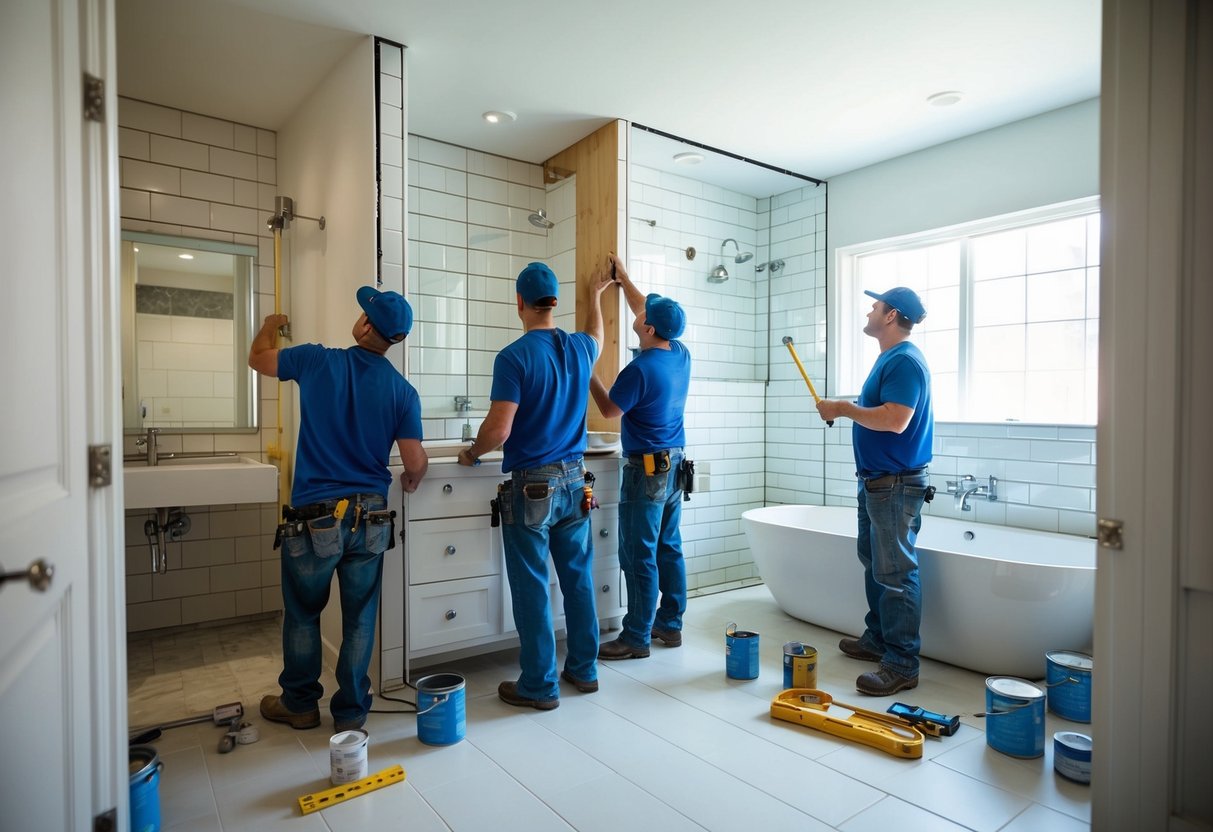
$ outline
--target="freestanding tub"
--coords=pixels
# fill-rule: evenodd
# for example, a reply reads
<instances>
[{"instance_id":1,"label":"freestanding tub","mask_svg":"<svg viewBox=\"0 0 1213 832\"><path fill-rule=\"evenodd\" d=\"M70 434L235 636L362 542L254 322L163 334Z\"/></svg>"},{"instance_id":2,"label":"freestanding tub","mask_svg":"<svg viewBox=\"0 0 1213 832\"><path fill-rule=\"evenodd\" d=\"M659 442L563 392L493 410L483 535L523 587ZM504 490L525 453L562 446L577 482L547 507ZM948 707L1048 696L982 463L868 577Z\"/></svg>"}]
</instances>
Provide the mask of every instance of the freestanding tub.
<instances>
[{"instance_id":1,"label":"freestanding tub","mask_svg":"<svg viewBox=\"0 0 1213 832\"><path fill-rule=\"evenodd\" d=\"M1093 630L1095 540L924 515L917 542L923 603L921 655L984 673L1038 679L1046 675L1046 651L1060 649L1090 652ZM867 608L861 567L856 554L856 508L785 505L751 509L741 516L758 571L780 608L796 618L846 634L860 635Z\"/></svg>"}]
</instances>

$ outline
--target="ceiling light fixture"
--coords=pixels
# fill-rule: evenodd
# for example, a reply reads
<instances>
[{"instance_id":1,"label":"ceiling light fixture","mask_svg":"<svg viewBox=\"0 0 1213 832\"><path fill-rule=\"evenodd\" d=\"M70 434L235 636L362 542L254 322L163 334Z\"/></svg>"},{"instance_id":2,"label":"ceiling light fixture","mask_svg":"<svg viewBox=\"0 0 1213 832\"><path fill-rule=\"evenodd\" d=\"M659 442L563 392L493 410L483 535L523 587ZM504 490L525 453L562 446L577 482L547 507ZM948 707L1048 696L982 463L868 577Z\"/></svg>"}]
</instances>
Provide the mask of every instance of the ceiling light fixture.
<instances>
[{"instance_id":1,"label":"ceiling light fixture","mask_svg":"<svg viewBox=\"0 0 1213 832\"><path fill-rule=\"evenodd\" d=\"M515 113L507 111L486 111L483 115L484 120L490 124L496 124L515 121L517 117Z\"/></svg>"},{"instance_id":2,"label":"ceiling light fixture","mask_svg":"<svg viewBox=\"0 0 1213 832\"><path fill-rule=\"evenodd\" d=\"M963 97L963 93L959 91L941 91L927 97L926 101L933 106L942 107L951 106L960 102Z\"/></svg>"},{"instance_id":3,"label":"ceiling light fixture","mask_svg":"<svg viewBox=\"0 0 1213 832\"><path fill-rule=\"evenodd\" d=\"M701 163L704 159L703 154L696 152L680 152L673 156L674 163L691 165Z\"/></svg>"},{"instance_id":4,"label":"ceiling light fixture","mask_svg":"<svg viewBox=\"0 0 1213 832\"><path fill-rule=\"evenodd\" d=\"M186 253L182 253L178 255L179 259L188 260L194 260L194 255Z\"/></svg>"}]
</instances>

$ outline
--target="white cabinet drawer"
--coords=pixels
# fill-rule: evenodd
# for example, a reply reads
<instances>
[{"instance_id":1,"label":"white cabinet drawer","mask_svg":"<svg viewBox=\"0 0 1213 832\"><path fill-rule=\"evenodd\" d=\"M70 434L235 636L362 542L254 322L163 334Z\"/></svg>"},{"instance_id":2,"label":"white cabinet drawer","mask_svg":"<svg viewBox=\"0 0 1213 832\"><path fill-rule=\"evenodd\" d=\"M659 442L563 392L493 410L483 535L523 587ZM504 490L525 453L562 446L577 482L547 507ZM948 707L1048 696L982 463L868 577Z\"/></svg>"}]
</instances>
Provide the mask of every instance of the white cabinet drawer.
<instances>
[{"instance_id":1,"label":"white cabinet drawer","mask_svg":"<svg viewBox=\"0 0 1213 832\"><path fill-rule=\"evenodd\" d=\"M618 552L618 504L602 505L599 509L591 512L591 530L595 560L616 560Z\"/></svg>"},{"instance_id":2,"label":"white cabinet drawer","mask_svg":"<svg viewBox=\"0 0 1213 832\"><path fill-rule=\"evenodd\" d=\"M411 650L418 650L496 634L500 631L500 607L501 577L493 576L409 587L409 645Z\"/></svg>"},{"instance_id":3,"label":"white cabinet drawer","mask_svg":"<svg viewBox=\"0 0 1213 832\"><path fill-rule=\"evenodd\" d=\"M410 520L490 515L490 501L496 497L497 486L504 478L497 463L476 468L470 468L445 463L432 466L418 490L408 497L408 516Z\"/></svg>"},{"instance_id":4,"label":"white cabinet drawer","mask_svg":"<svg viewBox=\"0 0 1213 832\"><path fill-rule=\"evenodd\" d=\"M501 557L493 541L500 541L500 536L492 533L488 516L413 521L408 524L409 582L414 585L440 581L499 574Z\"/></svg>"}]
</instances>

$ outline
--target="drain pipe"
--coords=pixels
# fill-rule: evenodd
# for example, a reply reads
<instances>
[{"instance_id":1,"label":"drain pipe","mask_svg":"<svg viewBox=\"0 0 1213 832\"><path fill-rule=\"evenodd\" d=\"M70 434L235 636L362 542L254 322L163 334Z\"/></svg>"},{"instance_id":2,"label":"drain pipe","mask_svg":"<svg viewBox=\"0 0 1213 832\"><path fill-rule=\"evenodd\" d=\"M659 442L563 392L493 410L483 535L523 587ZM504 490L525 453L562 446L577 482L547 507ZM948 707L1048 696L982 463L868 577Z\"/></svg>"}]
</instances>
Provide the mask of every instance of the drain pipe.
<instances>
[{"instance_id":1,"label":"drain pipe","mask_svg":"<svg viewBox=\"0 0 1213 832\"><path fill-rule=\"evenodd\" d=\"M167 544L169 540L178 541L189 532L191 525L190 517L178 508L158 507L156 511L156 518L145 521L144 532L148 539L151 555L152 573L164 574L167 572Z\"/></svg>"}]
</instances>

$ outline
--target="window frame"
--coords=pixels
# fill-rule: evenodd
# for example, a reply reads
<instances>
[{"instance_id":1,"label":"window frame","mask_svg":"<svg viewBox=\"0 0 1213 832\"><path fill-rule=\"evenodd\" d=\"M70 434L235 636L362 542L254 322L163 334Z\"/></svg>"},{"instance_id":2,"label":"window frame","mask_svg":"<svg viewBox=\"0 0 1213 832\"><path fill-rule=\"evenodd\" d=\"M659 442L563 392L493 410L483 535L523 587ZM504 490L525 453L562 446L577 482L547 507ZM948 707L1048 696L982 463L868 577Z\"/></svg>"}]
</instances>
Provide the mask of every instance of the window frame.
<instances>
[{"instance_id":1,"label":"window frame","mask_svg":"<svg viewBox=\"0 0 1213 832\"><path fill-rule=\"evenodd\" d=\"M837 324L827 329L827 364L829 395L842 398L857 397L871 367L859 365L863 350L863 325L872 300L856 285L855 262L863 255L921 248L947 242L958 242L960 247L960 273L959 290L960 324L958 338L958 398L962 403L967 401L972 368L973 264L971 241L974 237L1101 212L1101 198L1096 195L927 230L840 247L834 251L835 291L831 292L828 305L829 320ZM1029 422L1010 419L993 423L1038 424L1074 426L1093 426L1087 422ZM960 417L946 421L959 424L990 424L992 420Z\"/></svg>"}]
</instances>

